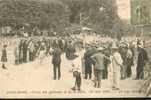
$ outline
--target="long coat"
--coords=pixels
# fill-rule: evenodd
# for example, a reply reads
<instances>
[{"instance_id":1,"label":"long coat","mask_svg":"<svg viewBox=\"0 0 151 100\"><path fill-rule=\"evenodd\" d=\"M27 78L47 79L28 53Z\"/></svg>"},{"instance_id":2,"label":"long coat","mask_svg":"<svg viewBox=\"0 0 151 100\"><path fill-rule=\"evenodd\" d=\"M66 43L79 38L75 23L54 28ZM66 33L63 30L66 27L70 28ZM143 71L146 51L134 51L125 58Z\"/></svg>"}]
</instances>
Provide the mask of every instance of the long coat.
<instances>
[{"instance_id":1,"label":"long coat","mask_svg":"<svg viewBox=\"0 0 151 100\"><path fill-rule=\"evenodd\" d=\"M61 50L59 48L55 48L52 53L53 57L52 55L52 64L56 65L60 65L61 61Z\"/></svg>"},{"instance_id":2,"label":"long coat","mask_svg":"<svg viewBox=\"0 0 151 100\"><path fill-rule=\"evenodd\" d=\"M145 49L141 48L139 48L138 60L137 64L139 67L143 67L146 63L147 60L148 62L148 55Z\"/></svg>"},{"instance_id":3,"label":"long coat","mask_svg":"<svg viewBox=\"0 0 151 100\"><path fill-rule=\"evenodd\" d=\"M92 49L88 49L90 50L87 50L84 54L85 68L86 73L87 72L91 72L92 68L92 64L94 64L94 63L91 57L95 51Z\"/></svg>"},{"instance_id":4,"label":"long coat","mask_svg":"<svg viewBox=\"0 0 151 100\"><path fill-rule=\"evenodd\" d=\"M104 62L105 55L99 52L99 53L94 54L91 58L92 58L95 63L94 65L94 69L99 70L104 70L105 69Z\"/></svg>"},{"instance_id":5,"label":"long coat","mask_svg":"<svg viewBox=\"0 0 151 100\"><path fill-rule=\"evenodd\" d=\"M144 75L144 66L145 66L147 61L149 60L148 55L145 49L141 48L138 48L139 50L138 58L137 63L137 78L139 78L143 79Z\"/></svg>"},{"instance_id":6,"label":"long coat","mask_svg":"<svg viewBox=\"0 0 151 100\"><path fill-rule=\"evenodd\" d=\"M111 64L113 71L113 87L119 88L119 87L120 73L121 67L123 63L122 57L121 57L120 53L116 52L115 52L111 58Z\"/></svg>"},{"instance_id":7,"label":"long coat","mask_svg":"<svg viewBox=\"0 0 151 100\"><path fill-rule=\"evenodd\" d=\"M67 49L66 47L66 56L68 60L73 60L75 57L74 53L76 52L75 48L71 45L68 45Z\"/></svg>"}]
</instances>

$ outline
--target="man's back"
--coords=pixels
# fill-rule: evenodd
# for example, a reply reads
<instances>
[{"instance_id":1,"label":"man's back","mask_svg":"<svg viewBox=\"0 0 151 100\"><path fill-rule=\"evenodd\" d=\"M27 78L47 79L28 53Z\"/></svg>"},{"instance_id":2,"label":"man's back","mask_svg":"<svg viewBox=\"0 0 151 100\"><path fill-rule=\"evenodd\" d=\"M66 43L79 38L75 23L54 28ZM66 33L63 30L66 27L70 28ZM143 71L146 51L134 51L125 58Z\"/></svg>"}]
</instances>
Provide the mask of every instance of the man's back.
<instances>
[{"instance_id":1,"label":"man's back","mask_svg":"<svg viewBox=\"0 0 151 100\"><path fill-rule=\"evenodd\" d=\"M74 47L73 47L71 44L67 46L66 52L66 56L68 60L70 60L74 59L75 55L74 54L76 51Z\"/></svg>"},{"instance_id":2,"label":"man's back","mask_svg":"<svg viewBox=\"0 0 151 100\"><path fill-rule=\"evenodd\" d=\"M138 57L138 64L141 65L145 65L145 61L148 61L148 55L145 49L141 48L140 47L140 51Z\"/></svg>"},{"instance_id":3,"label":"man's back","mask_svg":"<svg viewBox=\"0 0 151 100\"><path fill-rule=\"evenodd\" d=\"M61 60L61 50L59 48L55 48L52 54L53 55L52 58L52 63L55 64L60 64Z\"/></svg>"},{"instance_id":4,"label":"man's back","mask_svg":"<svg viewBox=\"0 0 151 100\"><path fill-rule=\"evenodd\" d=\"M105 69L104 64L104 59L105 55L99 52L99 53L94 54L92 57L93 58L95 62L94 69L103 70Z\"/></svg>"}]
</instances>

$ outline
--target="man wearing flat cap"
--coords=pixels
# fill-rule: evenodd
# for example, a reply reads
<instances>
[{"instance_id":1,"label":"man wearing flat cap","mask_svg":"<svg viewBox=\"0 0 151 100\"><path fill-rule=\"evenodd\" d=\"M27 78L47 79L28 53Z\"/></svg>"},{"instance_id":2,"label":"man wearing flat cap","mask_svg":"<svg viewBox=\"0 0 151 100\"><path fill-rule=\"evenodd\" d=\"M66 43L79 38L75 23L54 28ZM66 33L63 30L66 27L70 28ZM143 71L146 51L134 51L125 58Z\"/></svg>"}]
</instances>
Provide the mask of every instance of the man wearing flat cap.
<instances>
[{"instance_id":1,"label":"man wearing flat cap","mask_svg":"<svg viewBox=\"0 0 151 100\"><path fill-rule=\"evenodd\" d=\"M99 51L92 56L91 57L94 62L94 77L95 75L94 83L94 87L99 88L101 87L101 80L103 77L103 72L105 68L104 63L104 59L106 56L101 52L105 49L103 47L99 47L97 50Z\"/></svg>"}]
</instances>

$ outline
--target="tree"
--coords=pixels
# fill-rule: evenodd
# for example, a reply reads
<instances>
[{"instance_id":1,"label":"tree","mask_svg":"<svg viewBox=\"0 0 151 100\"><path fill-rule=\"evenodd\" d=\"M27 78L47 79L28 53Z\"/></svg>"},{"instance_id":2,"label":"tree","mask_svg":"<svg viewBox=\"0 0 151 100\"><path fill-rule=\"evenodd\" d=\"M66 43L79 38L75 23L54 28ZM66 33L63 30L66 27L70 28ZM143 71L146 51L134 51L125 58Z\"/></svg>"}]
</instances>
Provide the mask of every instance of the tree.
<instances>
[{"instance_id":1,"label":"tree","mask_svg":"<svg viewBox=\"0 0 151 100\"><path fill-rule=\"evenodd\" d=\"M65 4L69 6L70 12L71 10L70 21L72 23L77 23L81 24L81 22L83 26L88 26L92 28L96 31L100 33L111 33L113 26L114 28L115 20L120 20L117 14L117 8L116 1L114 0L62 0Z\"/></svg>"},{"instance_id":2,"label":"tree","mask_svg":"<svg viewBox=\"0 0 151 100\"><path fill-rule=\"evenodd\" d=\"M117 20L120 20L117 14L117 10L116 1L114 0L0 0L0 25L3 26L11 26L15 29L18 29L24 26L29 26L29 28L34 29L32 28L37 27L42 30L47 30L51 29L57 32L61 32L65 30L66 27L71 26L73 25L71 24L78 24L83 26L87 26L91 28L100 33L111 33L115 23L120 22Z\"/></svg>"},{"instance_id":3,"label":"tree","mask_svg":"<svg viewBox=\"0 0 151 100\"><path fill-rule=\"evenodd\" d=\"M65 27L64 23L65 24L68 22L66 18L63 17L66 16L65 6L58 0L58 2L59 3L53 2L45 3L45 2L34 0L1 0L0 3L0 22L1 26L6 26L8 25L18 29L19 28L23 26L25 26L25 24L29 24L31 28L38 27L41 29L48 29L52 27L54 28L56 27L57 29L54 30L58 30L61 28L59 27L58 29L57 26Z\"/></svg>"}]
</instances>

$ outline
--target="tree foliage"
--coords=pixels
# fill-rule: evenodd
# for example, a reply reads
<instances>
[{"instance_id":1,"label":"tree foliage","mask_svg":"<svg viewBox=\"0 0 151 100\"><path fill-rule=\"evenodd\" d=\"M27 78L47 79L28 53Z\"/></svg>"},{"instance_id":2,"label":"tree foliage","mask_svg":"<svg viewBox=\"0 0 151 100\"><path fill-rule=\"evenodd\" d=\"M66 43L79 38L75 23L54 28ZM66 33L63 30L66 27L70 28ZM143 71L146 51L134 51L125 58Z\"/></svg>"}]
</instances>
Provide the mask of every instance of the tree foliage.
<instances>
[{"instance_id":1,"label":"tree foliage","mask_svg":"<svg viewBox=\"0 0 151 100\"><path fill-rule=\"evenodd\" d=\"M55 31L62 31L67 27L74 23L79 24L83 26L87 26L92 28L98 32L103 32L107 33L113 30L114 23L117 23L119 19L117 15L117 9L115 0L0 0L0 25L3 26L11 26L15 29L18 29L23 26L27 26L31 28L37 27L40 29L52 29Z\"/></svg>"}]
</instances>

